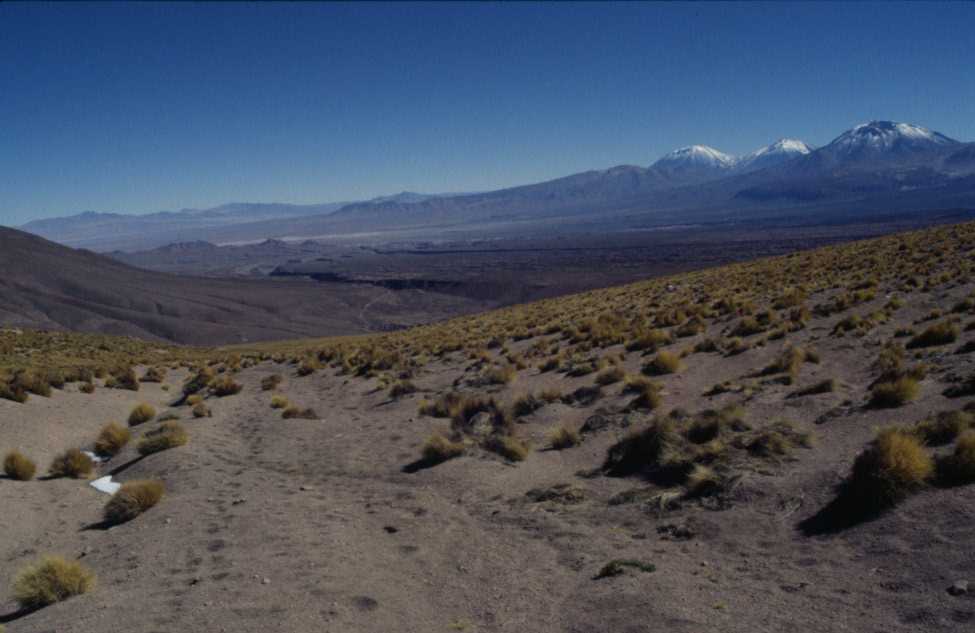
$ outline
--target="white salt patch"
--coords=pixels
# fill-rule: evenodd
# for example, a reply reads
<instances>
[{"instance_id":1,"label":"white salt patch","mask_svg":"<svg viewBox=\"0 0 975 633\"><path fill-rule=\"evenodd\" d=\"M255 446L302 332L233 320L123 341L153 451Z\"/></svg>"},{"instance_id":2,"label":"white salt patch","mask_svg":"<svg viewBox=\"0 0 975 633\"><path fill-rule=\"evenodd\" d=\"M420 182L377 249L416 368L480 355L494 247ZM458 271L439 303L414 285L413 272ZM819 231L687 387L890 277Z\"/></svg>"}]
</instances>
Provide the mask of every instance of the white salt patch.
<instances>
[{"instance_id":1,"label":"white salt patch","mask_svg":"<svg viewBox=\"0 0 975 633\"><path fill-rule=\"evenodd\" d=\"M89 451L81 451L90 458L91 458L93 462L97 463L101 463L107 460L102 457L97 455L93 452Z\"/></svg>"},{"instance_id":2,"label":"white salt patch","mask_svg":"<svg viewBox=\"0 0 975 633\"><path fill-rule=\"evenodd\" d=\"M95 480L90 483L92 487L100 491L111 495L116 493L120 489L121 484L113 481L110 475Z\"/></svg>"}]
</instances>

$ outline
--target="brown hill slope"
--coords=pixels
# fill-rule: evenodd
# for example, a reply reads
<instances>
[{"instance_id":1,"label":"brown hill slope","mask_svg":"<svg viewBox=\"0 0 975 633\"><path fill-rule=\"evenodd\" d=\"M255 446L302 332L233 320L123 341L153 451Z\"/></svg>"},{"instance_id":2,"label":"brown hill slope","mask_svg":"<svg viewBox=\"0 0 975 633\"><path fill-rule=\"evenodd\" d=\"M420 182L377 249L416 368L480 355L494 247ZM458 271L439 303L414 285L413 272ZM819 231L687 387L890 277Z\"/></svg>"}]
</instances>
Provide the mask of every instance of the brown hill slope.
<instances>
[{"instance_id":1,"label":"brown hill slope","mask_svg":"<svg viewBox=\"0 0 975 633\"><path fill-rule=\"evenodd\" d=\"M92 473L124 482L158 478L167 489L159 504L120 526L102 522L107 495L71 478L0 479L0 620L10 633L41 631L243 631L637 633L800 631L815 633L970 631L975 618L975 595L961 581L975 582L975 280L975 225L968 223L686 274L525 305L402 332L342 339L267 343L236 354L219 349L204 370L199 357L170 357L137 392L108 388L111 379L94 378L90 395L73 383L22 403L0 399L0 455L16 447L43 468L64 449L92 447L104 422L123 419L141 401L177 419L189 442L142 458L136 446L173 424L156 419L131 426L133 441ZM89 592L39 610L23 609L10 587L20 570L48 551L78 561L99 576ZM43 335L0 333L12 348L43 347ZM182 405L176 395L193 384L202 403ZM91 338L70 335L53 347Z\"/></svg>"},{"instance_id":2,"label":"brown hill slope","mask_svg":"<svg viewBox=\"0 0 975 633\"><path fill-rule=\"evenodd\" d=\"M330 286L302 280L229 280L183 277L139 270L90 252L70 249L17 230L0 227L0 325L42 329L60 329L126 335L195 344L213 344L324 335L351 334L389 326L386 322L376 323L363 313L369 304L384 301L388 304L383 311L395 325L407 325L429 320L430 314L455 313L475 310L480 304L459 298L435 297L408 293L385 297L381 289L353 286Z\"/></svg>"}]
</instances>

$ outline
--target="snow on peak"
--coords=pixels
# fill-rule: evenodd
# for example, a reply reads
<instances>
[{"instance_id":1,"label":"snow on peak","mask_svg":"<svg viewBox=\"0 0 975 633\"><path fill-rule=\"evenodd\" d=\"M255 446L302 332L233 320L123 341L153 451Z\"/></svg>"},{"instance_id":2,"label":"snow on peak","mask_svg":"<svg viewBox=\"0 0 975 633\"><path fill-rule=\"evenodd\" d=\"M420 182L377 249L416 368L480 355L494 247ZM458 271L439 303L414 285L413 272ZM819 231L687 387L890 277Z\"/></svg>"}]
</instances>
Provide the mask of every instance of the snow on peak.
<instances>
[{"instance_id":1,"label":"snow on peak","mask_svg":"<svg viewBox=\"0 0 975 633\"><path fill-rule=\"evenodd\" d=\"M771 154L785 154L804 155L811 152L812 148L802 141L795 139L782 138L767 146L758 149L741 158L745 160Z\"/></svg>"},{"instance_id":2,"label":"snow on peak","mask_svg":"<svg viewBox=\"0 0 975 633\"><path fill-rule=\"evenodd\" d=\"M729 168L735 164L736 158L711 147L702 145L693 145L686 147L680 148L669 153L657 161L656 166L683 166Z\"/></svg>"},{"instance_id":3,"label":"snow on peak","mask_svg":"<svg viewBox=\"0 0 975 633\"><path fill-rule=\"evenodd\" d=\"M842 134L831 142L830 146L835 150L848 153L865 151L878 152L888 151L902 147L917 149L953 144L958 142L939 133L917 125L890 121L873 121L858 125Z\"/></svg>"}]
</instances>

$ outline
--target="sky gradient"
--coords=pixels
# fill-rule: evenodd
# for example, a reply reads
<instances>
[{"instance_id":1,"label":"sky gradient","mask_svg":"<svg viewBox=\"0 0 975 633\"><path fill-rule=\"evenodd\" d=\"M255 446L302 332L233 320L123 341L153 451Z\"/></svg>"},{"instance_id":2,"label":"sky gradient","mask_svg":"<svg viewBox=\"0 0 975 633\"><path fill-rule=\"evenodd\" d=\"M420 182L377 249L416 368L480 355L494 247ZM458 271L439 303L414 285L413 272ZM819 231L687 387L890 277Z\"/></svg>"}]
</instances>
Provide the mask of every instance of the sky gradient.
<instances>
[{"instance_id":1,"label":"sky gradient","mask_svg":"<svg viewBox=\"0 0 975 633\"><path fill-rule=\"evenodd\" d=\"M129 213L206 207L234 201L310 203L360 199L406 190L428 192L488 190L627 163L646 165L675 147L702 142L729 153L744 153L786 135L819 146L860 121L888 119L917 123L962 140L975 140L975 4L487 4L34 4L0 3L0 224L16 225L34 219L90 210Z\"/></svg>"}]
</instances>

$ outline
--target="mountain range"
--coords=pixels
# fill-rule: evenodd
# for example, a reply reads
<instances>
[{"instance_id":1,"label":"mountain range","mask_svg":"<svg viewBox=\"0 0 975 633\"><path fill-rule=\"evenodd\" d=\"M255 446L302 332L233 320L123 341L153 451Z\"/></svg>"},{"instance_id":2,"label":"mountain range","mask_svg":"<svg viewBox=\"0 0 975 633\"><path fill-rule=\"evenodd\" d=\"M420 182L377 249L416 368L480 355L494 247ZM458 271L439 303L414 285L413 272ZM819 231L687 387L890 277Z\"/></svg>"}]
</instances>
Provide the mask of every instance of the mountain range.
<instances>
[{"instance_id":1,"label":"mountain range","mask_svg":"<svg viewBox=\"0 0 975 633\"><path fill-rule=\"evenodd\" d=\"M799 140L784 138L743 156L733 156L702 144L673 150L649 166L626 165L584 172L544 182L478 193L425 195L407 192L360 202L313 205L235 204L209 209L145 215L87 214L31 222L20 228L66 244L100 250L150 248L191 237L218 243L276 238L299 239L387 231L407 231L427 237L446 230L476 233L567 230L613 230L682 224L736 221L794 221L827 223L892 213L914 213L932 210L975 208L975 143L961 142L917 125L887 121L872 121L847 130L823 147L815 148Z\"/></svg>"}]
</instances>

